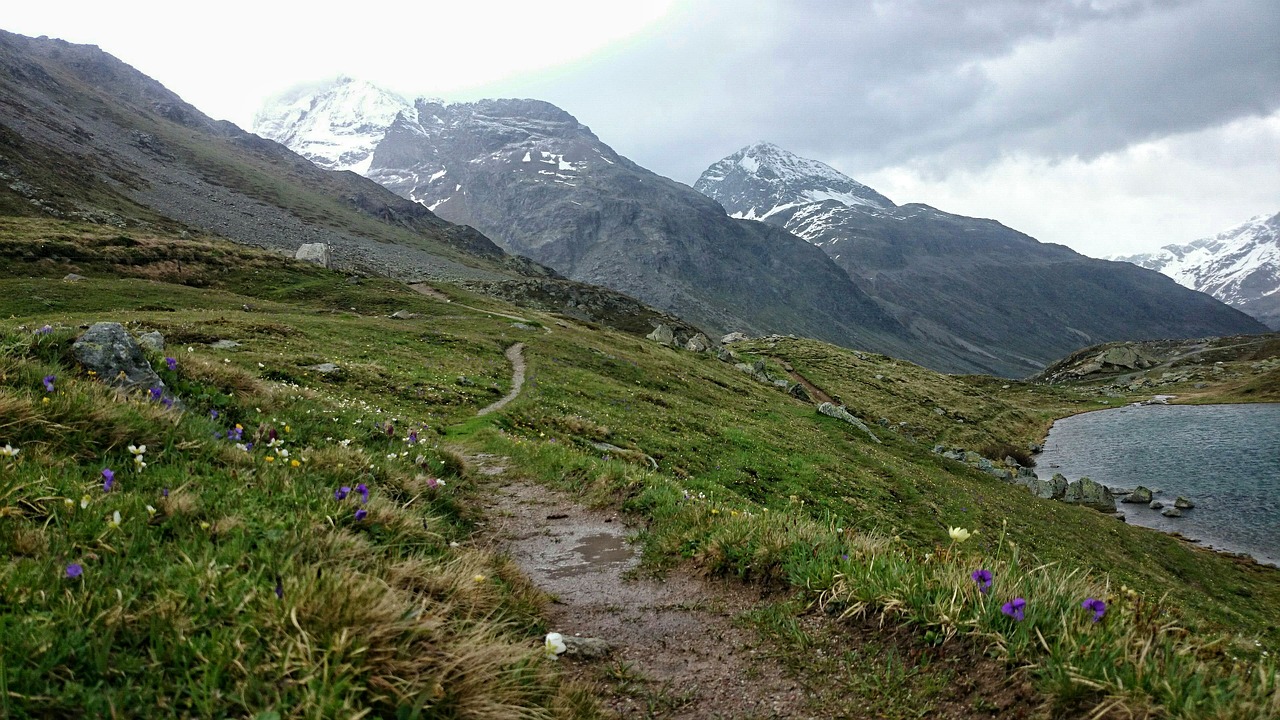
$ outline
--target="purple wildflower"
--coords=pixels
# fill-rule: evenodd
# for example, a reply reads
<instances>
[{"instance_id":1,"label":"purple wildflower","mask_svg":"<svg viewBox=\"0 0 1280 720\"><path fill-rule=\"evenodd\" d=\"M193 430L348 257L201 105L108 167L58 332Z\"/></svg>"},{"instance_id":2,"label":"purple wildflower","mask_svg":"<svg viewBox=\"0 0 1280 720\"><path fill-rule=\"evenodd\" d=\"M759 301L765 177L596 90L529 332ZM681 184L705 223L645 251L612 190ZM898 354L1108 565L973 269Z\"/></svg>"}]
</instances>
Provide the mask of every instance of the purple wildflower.
<instances>
[{"instance_id":1,"label":"purple wildflower","mask_svg":"<svg viewBox=\"0 0 1280 720\"><path fill-rule=\"evenodd\" d=\"M1093 622L1097 622L1102 619L1106 612L1106 603L1102 600L1090 597L1083 601L1082 608L1094 613Z\"/></svg>"},{"instance_id":2,"label":"purple wildflower","mask_svg":"<svg viewBox=\"0 0 1280 720\"><path fill-rule=\"evenodd\" d=\"M389 422L385 424L385 431L388 436L394 439L395 433L394 425Z\"/></svg>"},{"instance_id":3,"label":"purple wildflower","mask_svg":"<svg viewBox=\"0 0 1280 720\"><path fill-rule=\"evenodd\" d=\"M369 496L369 491L367 485L363 483L357 484L356 490L362 497L362 504L367 504Z\"/></svg>"},{"instance_id":4,"label":"purple wildflower","mask_svg":"<svg viewBox=\"0 0 1280 720\"><path fill-rule=\"evenodd\" d=\"M211 419L216 419L221 415L217 409L211 409L209 414Z\"/></svg>"},{"instance_id":5,"label":"purple wildflower","mask_svg":"<svg viewBox=\"0 0 1280 720\"><path fill-rule=\"evenodd\" d=\"M224 434L220 431L215 431L213 434L213 438L216 439L222 439Z\"/></svg>"},{"instance_id":6,"label":"purple wildflower","mask_svg":"<svg viewBox=\"0 0 1280 720\"><path fill-rule=\"evenodd\" d=\"M439 485L439 481L434 477L429 477L425 480L427 484L430 489L436 489Z\"/></svg>"},{"instance_id":7,"label":"purple wildflower","mask_svg":"<svg viewBox=\"0 0 1280 720\"><path fill-rule=\"evenodd\" d=\"M984 594L988 593L992 585L993 577L991 571L984 569L979 569L971 573L971 579L978 584L980 592Z\"/></svg>"},{"instance_id":8,"label":"purple wildflower","mask_svg":"<svg viewBox=\"0 0 1280 720\"><path fill-rule=\"evenodd\" d=\"M249 442L245 444L245 448L246 452L251 451L254 447L254 443L250 442Z\"/></svg>"},{"instance_id":9,"label":"purple wildflower","mask_svg":"<svg viewBox=\"0 0 1280 720\"><path fill-rule=\"evenodd\" d=\"M115 476L113 471L108 468L104 468L101 472L102 477L104 478L103 487L104 492L110 492L113 488Z\"/></svg>"},{"instance_id":10,"label":"purple wildflower","mask_svg":"<svg viewBox=\"0 0 1280 720\"><path fill-rule=\"evenodd\" d=\"M176 370L177 364L177 360L173 357L166 357L165 360L166 365L170 371Z\"/></svg>"},{"instance_id":11,"label":"purple wildflower","mask_svg":"<svg viewBox=\"0 0 1280 720\"><path fill-rule=\"evenodd\" d=\"M83 566L78 563L71 563L66 566L65 574L68 579L74 579L80 577L83 572Z\"/></svg>"},{"instance_id":12,"label":"purple wildflower","mask_svg":"<svg viewBox=\"0 0 1280 720\"><path fill-rule=\"evenodd\" d=\"M281 579L277 577L277 582L274 590L276 595L278 599L283 599L284 591L283 585Z\"/></svg>"},{"instance_id":13,"label":"purple wildflower","mask_svg":"<svg viewBox=\"0 0 1280 720\"><path fill-rule=\"evenodd\" d=\"M1022 621L1024 618L1024 610L1026 603L1025 598L1017 597L1002 606L1001 612L1017 621Z\"/></svg>"},{"instance_id":14,"label":"purple wildflower","mask_svg":"<svg viewBox=\"0 0 1280 720\"><path fill-rule=\"evenodd\" d=\"M56 379L56 375L51 374L44 377L42 381L46 392L54 392L55 388L54 383Z\"/></svg>"},{"instance_id":15,"label":"purple wildflower","mask_svg":"<svg viewBox=\"0 0 1280 720\"><path fill-rule=\"evenodd\" d=\"M356 521L363 521L367 516L368 512L364 508L360 508L355 511L354 517Z\"/></svg>"},{"instance_id":16,"label":"purple wildflower","mask_svg":"<svg viewBox=\"0 0 1280 720\"><path fill-rule=\"evenodd\" d=\"M335 491L334 496L337 501L342 501L346 499L352 489L348 486L343 486Z\"/></svg>"},{"instance_id":17,"label":"purple wildflower","mask_svg":"<svg viewBox=\"0 0 1280 720\"><path fill-rule=\"evenodd\" d=\"M49 325L46 324L40 328L35 331L35 334L42 335L49 334L53 332L53 328Z\"/></svg>"},{"instance_id":18,"label":"purple wildflower","mask_svg":"<svg viewBox=\"0 0 1280 720\"><path fill-rule=\"evenodd\" d=\"M173 398L169 397L164 397L160 402L167 408L172 408L174 402Z\"/></svg>"},{"instance_id":19,"label":"purple wildflower","mask_svg":"<svg viewBox=\"0 0 1280 720\"><path fill-rule=\"evenodd\" d=\"M162 497L168 498L169 494L169 489L167 488L163 488L162 491Z\"/></svg>"},{"instance_id":20,"label":"purple wildflower","mask_svg":"<svg viewBox=\"0 0 1280 720\"><path fill-rule=\"evenodd\" d=\"M276 441L278 438L278 434L276 428L269 428L268 435L269 441Z\"/></svg>"},{"instance_id":21,"label":"purple wildflower","mask_svg":"<svg viewBox=\"0 0 1280 720\"><path fill-rule=\"evenodd\" d=\"M160 400L163 394L163 387L157 386L149 389L150 398L152 401L156 401Z\"/></svg>"},{"instance_id":22,"label":"purple wildflower","mask_svg":"<svg viewBox=\"0 0 1280 720\"><path fill-rule=\"evenodd\" d=\"M408 440L409 444L416 444L418 441L418 435L416 431L412 431L409 433Z\"/></svg>"},{"instance_id":23,"label":"purple wildflower","mask_svg":"<svg viewBox=\"0 0 1280 720\"><path fill-rule=\"evenodd\" d=\"M230 440L237 441L242 440L243 434L243 428L238 425L227 431L227 438Z\"/></svg>"}]
</instances>

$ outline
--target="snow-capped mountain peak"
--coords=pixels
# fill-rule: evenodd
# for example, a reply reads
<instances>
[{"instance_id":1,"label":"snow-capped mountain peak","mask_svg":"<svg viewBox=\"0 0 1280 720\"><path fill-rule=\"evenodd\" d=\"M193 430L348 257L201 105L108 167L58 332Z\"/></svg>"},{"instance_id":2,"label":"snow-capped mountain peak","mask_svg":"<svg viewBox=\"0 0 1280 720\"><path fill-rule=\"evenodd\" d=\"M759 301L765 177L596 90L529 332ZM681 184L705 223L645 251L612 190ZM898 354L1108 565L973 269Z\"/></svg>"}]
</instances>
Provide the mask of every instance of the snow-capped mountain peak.
<instances>
[{"instance_id":1,"label":"snow-capped mountain peak","mask_svg":"<svg viewBox=\"0 0 1280 720\"><path fill-rule=\"evenodd\" d=\"M253 131L261 136L280 142L322 167L334 170L348 170L367 175L375 148L400 113L414 113L414 104L402 96L363 80L340 76L335 80L317 85L301 86L286 92L267 102L254 118Z\"/></svg>"},{"instance_id":2,"label":"snow-capped mountain peak","mask_svg":"<svg viewBox=\"0 0 1280 720\"><path fill-rule=\"evenodd\" d=\"M1280 213L1272 216L1260 215L1211 237L1199 239L1184 245L1168 245L1155 252L1128 256L1115 256L1109 259L1128 262L1163 273L1187 287L1207 293L1256 317L1275 329L1280 329Z\"/></svg>"},{"instance_id":3,"label":"snow-capped mountain peak","mask_svg":"<svg viewBox=\"0 0 1280 720\"><path fill-rule=\"evenodd\" d=\"M834 201L843 205L883 209L894 207L894 203L874 190L856 181L822 162L801 157L771 143L762 141L744 148L714 164L705 171L694 186L699 191L720 201L731 216L750 219L763 219L781 211L807 204Z\"/></svg>"}]
</instances>

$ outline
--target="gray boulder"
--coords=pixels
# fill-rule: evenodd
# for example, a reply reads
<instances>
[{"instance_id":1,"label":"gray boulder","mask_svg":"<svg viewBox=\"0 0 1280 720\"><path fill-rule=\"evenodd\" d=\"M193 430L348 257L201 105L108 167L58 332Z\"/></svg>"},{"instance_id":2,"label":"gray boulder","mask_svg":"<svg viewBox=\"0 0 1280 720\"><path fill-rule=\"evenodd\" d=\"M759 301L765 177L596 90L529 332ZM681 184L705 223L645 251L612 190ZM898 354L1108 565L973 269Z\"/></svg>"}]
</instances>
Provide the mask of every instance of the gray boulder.
<instances>
[{"instance_id":1,"label":"gray boulder","mask_svg":"<svg viewBox=\"0 0 1280 720\"><path fill-rule=\"evenodd\" d=\"M749 337L743 333L739 332L734 332L726 335L721 338L721 344L725 345L736 342L744 341L749 339Z\"/></svg>"},{"instance_id":2,"label":"gray boulder","mask_svg":"<svg viewBox=\"0 0 1280 720\"><path fill-rule=\"evenodd\" d=\"M788 394L804 402L811 402L812 400L806 388L802 384L794 383L788 387Z\"/></svg>"},{"instance_id":3,"label":"gray boulder","mask_svg":"<svg viewBox=\"0 0 1280 720\"><path fill-rule=\"evenodd\" d=\"M144 356L141 347L125 330L121 323L101 322L94 324L80 336L72 346L73 357L88 370L94 371L100 380L112 386L130 390L141 389L164 388L164 384Z\"/></svg>"},{"instance_id":4,"label":"gray boulder","mask_svg":"<svg viewBox=\"0 0 1280 720\"><path fill-rule=\"evenodd\" d=\"M339 365L329 362L306 367L308 369L324 375L340 374L342 371Z\"/></svg>"},{"instance_id":5,"label":"gray boulder","mask_svg":"<svg viewBox=\"0 0 1280 720\"><path fill-rule=\"evenodd\" d=\"M1114 497L1106 487L1086 477L1068 484L1062 502L1081 505L1103 512L1112 513L1116 512L1116 505Z\"/></svg>"},{"instance_id":6,"label":"gray boulder","mask_svg":"<svg viewBox=\"0 0 1280 720\"><path fill-rule=\"evenodd\" d=\"M165 347L165 342L164 337L159 331L152 331L138 336L137 341L141 347L157 352L163 352Z\"/></svg>"},{"instance_id":7,"label":"gray boulder","mask_svg":"<svg viewBox=\"0 0 1280 720\"><path fill-rule=\"evenodd\" d=\"M78 282L86 279L85 276L80 275L75 273L70 273L64 276L63 280L67 282Z\"/></svg>"},{"instance_id":8,"label":"gray boulder","mask_svg":"<svg viewBox=\"0 0 1280 720\"><path fill-rule=\"evenodd\" d=\"M314 263L326 268L331 267L331 254L329 245L325 243L304 243L298 249L295 254L295 259Z\"/></svg>"},{"instance_id":9,"label":"gray boulder","mask_svg":"<svg viewBox=\"0 0 1280 720\"><path fill-rule=\"evenodd\" d=\"M1140 503L1144 504L1152 502L1152 491L1144 486L1138 486L1129 494L1123 498L1121 502L1126 503Z\"/></svg>"},{"instance_id":10,"label":"gray boulder","mask_svg":"<svg viewBox=\"0 0 1280 720\"><path fill-rule=\"evenodd\" d=\"M671 346L674 342L674 335L671 329L664 324L659 324L651 333L645 337L650 340L657 342L661 344Z\"/></svg>"},{"instance_id":11,"label":"gray boulder","mask_svg":"<svg viewBox=\"0 0 1280 720\"><path fill-rule=\"evenodd\" d=\"M1065 496L1069 486L1067 479L1060 473L1055 473L1048 482L1050 487L1050 495L1051 499L1062 500Z\"/></svg>"},{"instance_id":12,"label":"gray boulder","mask_svg":"<svg viewBox=\"0 0 1280 720\"><path fill-rule=\"evenodd\" d=\"M1182 513L1181 509L1174 507L1168 507L1163 509L1161 513L1163 516L1173 518L1182 517Z\"/></svg>"},{"instance_id":13,"label":"gray boulder","mask_svg":"<svg viewBox=\"0 0 1280 720\"><path fill-rule=\"evenodd\" d=\"M239 347L241 344L235 341L223 339L210 344L211 349L224 350L230 350Z\"/></svg>"},{"instance_id":14,"label":"gray boulder","mask_svg":"<svg viewBox=\"0 0 1280 720\"><path fill-rule=\"evenodd\" d=\"M1177 496L1174 505L1175 508L1180 509L1190 509L1195 507L1195 504L1189 499L1182 496Z\"/></svg>"},{"instance_id":15,"label":"gray boulder","mask_svg":"<svg viewBox=\"0 0 1280 720\"><path fill-rule=\"evenodd\" d=\"M717 359L723 362L732 362L735 358L734 354L726 348L721 347L717 353Z\"/></svg>"},{"instance_id":16,"label":"gray boulder","mask_svg":"<svg viewBox=\"0 0 1280 720\"><path fill-rule=\"evenodd\" d=\"M1157 499L1149 502L1149 508L1155 510L1161 509L1165 507L1163 502Z\"/></svg>"},{"instance_id":17,"label":"gray boulder","mask_svg":"<svg viewBox=\"0 0 1280 720\"><path fill-rule=\"evenodd\" d=\"M844 407L835 405L828 402L824 402L819 405L817 409L820 414L836 418L844 421L856 427L866 433L874 442L879 443L881 442L873 432L870 427L847 411Z\"/></svg>"},{"instance_id":18,"label":"gray boulder","mask_svg":"<svg viewBox=\"0 0 1280 720\"><path fill-rule=\"evenodd\" d=\"M393 319L400 319L404 320L418 318L417 314L408 311L404 309L400 309L391 314L389 317Z\"/></svg>"},{"instance_id":19,"label":"gray boulder","mask_svg":"<svg viewBox=\"0 0 1280 720\"><path fill-rule=\"evenodd\" d=\"M685 345L685 349L692 352L704 352L711 349L711 344L709 339L702 333L696 333Z\"/></svg>"},{"instance_id":20,"label":"gray boulder","mask_svg":"<svg viewBox=\"0 0 1280 720\"><path fill-rule=\"evenodd\" d=\"M597 638L586 638L566 635L561 637L565 647L565 655L579 657L583 659L598 659L606 657L612 652L612 646L607 641Z\"/></svg>"}]
</instances>

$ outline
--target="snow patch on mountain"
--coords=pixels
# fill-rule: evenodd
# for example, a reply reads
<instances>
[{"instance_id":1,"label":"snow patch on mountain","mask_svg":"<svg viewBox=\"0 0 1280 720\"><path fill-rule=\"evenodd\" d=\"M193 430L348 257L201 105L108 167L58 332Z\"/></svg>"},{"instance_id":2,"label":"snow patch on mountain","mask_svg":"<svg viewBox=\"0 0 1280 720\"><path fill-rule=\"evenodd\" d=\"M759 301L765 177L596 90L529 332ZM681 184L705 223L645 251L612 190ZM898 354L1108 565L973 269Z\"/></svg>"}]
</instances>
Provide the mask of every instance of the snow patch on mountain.
<instances>
[{"instance_id":1,"label":"snow patch on mountain","mask_svg":"<svg viewBox=\"0 0 1280 720\"><path fill-rule=\"evenodd\" d=\"M253 133L281 143L320 166L332 170L349 170L366 176L369 172L374 151L397 116L403 113L414 116L414 104L402 96L362 80L341 77L327 84L294 88L268 101L253 119Z\"/></svg>"},{"instance_id":2,"label":"snow patch on mountain","mask_svg":"<svg viewBox=\"0 0 1280 720\"><path fill-rule=\"evenodd\" d=\"M1280 290L1280 213L1272 216L1260 215L1211 237L1201 239L1182 245L1168 245L1152 253L1112 257L1107 259L1128 262L1163 273L1186 287L1204 292L1276 326L1274 302L1269 302Z\"/></svg>"}]
</instances>

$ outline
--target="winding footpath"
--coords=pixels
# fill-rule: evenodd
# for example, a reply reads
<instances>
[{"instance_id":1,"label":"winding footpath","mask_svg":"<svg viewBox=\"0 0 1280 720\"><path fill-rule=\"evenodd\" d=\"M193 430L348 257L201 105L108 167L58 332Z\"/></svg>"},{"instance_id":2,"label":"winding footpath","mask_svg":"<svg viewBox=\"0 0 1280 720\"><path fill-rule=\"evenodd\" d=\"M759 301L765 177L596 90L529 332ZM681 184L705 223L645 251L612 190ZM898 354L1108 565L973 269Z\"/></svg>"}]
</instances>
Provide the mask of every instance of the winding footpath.
<instances>
[{"instance_id":1,"label":"winding footpath","mask_svg":"<svg viewBox=\"0 0 1280 720\"><path fill-rule=\"evenodd\" d=\"M513 367L512 380L512 386L509 392L501 399L480 410L476 415L483 416L501 409L517 397L521 391L525 380L525 362L523 354L524 343L515 343L506 350L505 355Z\"/></svg>"}]
</instances>

